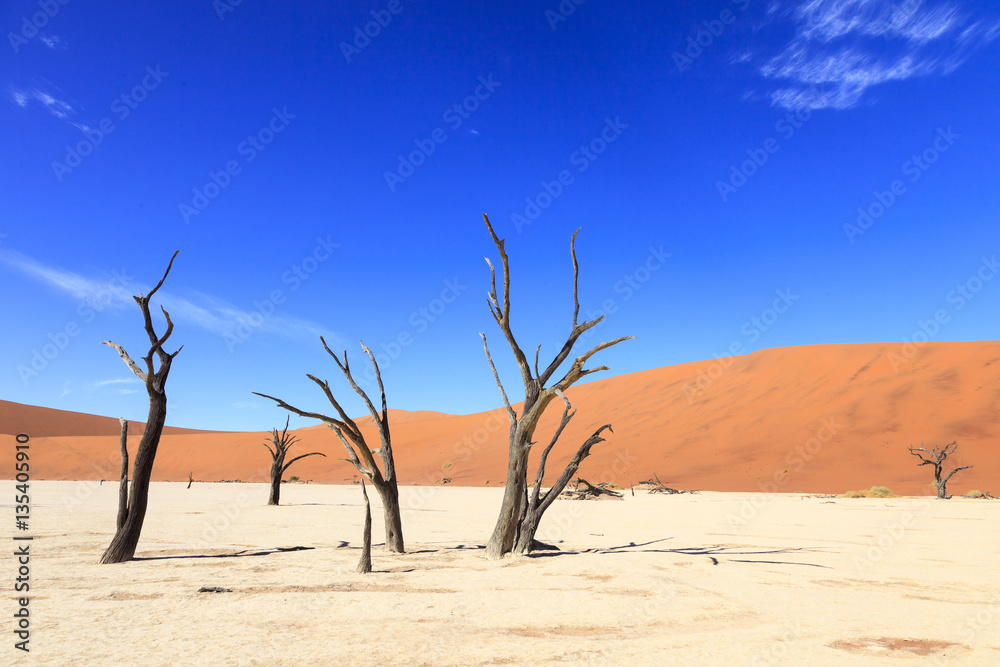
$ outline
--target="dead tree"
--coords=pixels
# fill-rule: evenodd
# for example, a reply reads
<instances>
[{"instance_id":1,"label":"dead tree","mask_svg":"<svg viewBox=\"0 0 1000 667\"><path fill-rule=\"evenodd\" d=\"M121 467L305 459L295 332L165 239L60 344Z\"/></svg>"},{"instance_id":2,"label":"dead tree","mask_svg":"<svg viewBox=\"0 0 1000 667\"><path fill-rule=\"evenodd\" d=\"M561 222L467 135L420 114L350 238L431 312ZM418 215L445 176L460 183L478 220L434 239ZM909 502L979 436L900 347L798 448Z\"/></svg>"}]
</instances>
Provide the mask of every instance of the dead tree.
<instances>
[{"instance_id":1,"label":"dead tree","mask_svg":"<svg viewBox=\"0 0 1000 667\"><path fill-rule=\"evenodd\" d=\"M137 448L132 474L132 482L128 491L126 508L119 507L118 524L115 536L101 559L101 563L116 563L125 562L133 558L140 535L147 507L150 478L156 452L165 421L167 402L165 386L172 362L183 346L173 353L168 353L162 348L173 332L173 324L167 311L161 306L167 325L164 335L160 337L155 333L149 306L151 298L160 289L170 270L177 253L175 251L161 280L146 296L139 295L134 297L142 312L144 319L144 326L151 345L149 352L142 360L147 368L142 370L119 344L109 341L102 343L115 349L128 367L145 384L150 404L144 431ZM122 445L123 459L123 481L127 471L127 451L125 447L125 434L123 425ZM154 353L159 361L159 369L154 369ZM125 498L124 494L120 494L120 499Z\"/></svg>"},{"instance_id":2,"label":"dead tree","mask_svg":"<svg viewBox=\"0 0 1000 667\"><path fill-rule=\"evenodd\" d=\"M327 456L319 452L314 452L298 456L285 463L285 458L292 445L297 441L296 437L288 433L289 418L286 418L286 426L280 434L276 428L271 431L272 436L270 441L274 448L264 442L263 444L272 455L272 464L270 472L271 484L268 505L279 506L280 486L285 471L295 462L303 458L314 455Z\"/></svg>"},{"instance_id":3,"label":"dead tree","mask_svg":"<svg viewBox=\"0 0 1000 667\"><path fill-rule=\"evenodd\" d=\"M680 490L672 488L667 486L659 480L658 476L654 472L654 478L640 483L640 485L649 487L649 494L679 494L698 493L698 491Z\"/></svg>"},{"instance_id":4,"label":"dead tree","mask_svg":"<svg viewBox=\"0 0 1000 667\"><path fill-rule=\"evenodd\" d=\"M942 478L942 468L946 458L957 450L957 440L941 448L936 446L929 450L925 446L915 447L909 447L910 453L920 458L921 462L917 466L934 465L935 483L938 499L950 499L946 492L946 484L955 473L961 470L972 468L973 466L964 466L956 468Z\"/></svg>"},{"instance_id":5,"label":"dead tree","mask_svg":"<svg viewBox=\"0 0 1000 667\"><path fill-rule=\"evenodd\" d=\"M363 537L363 547L362 554L357 567L357 572L363 574L372 572L371 553L371 528L372 522L371 517L370 504L363 478L361 481L363 495L365 502L365 517Z\"/></svg>"},{"instance_id":6,"label":"dead tree","mask_svg":"<svg viewBox=\"0 0 1000 667\"><path fill-rule=\"evenodd\" d=\"M611 489L607 483L599 483L595 486L582 478L578 478L575 483L575 488L564 491L562 495L565 499L581 500L598 499L603 496L619 499L623 499L623 493Z\"/></svg>"},{"instance_id":7,"label":"dead tree","mask_svg":"<svg viewBox=\"0 0 1000 667\"><path fill-rule=\"evenodd\" d=\"M119 494L119 504L116 522L116 531L120 531L124 525L128 515L128 458L127 439L128 423L124 418L120 418L121 429L120 440L120 448L121 464Z\"/></svg>"},{"instance_id":8,"label":"dead tree","mask_svg":"<svg viewBox=\"0 0 1000 667\"><path fill-rule=\"evenodd\" d=\"M508 414L510 423L508 472L504 495L498 520L486 548L487 558L495 559L510 554L526 554L539 546L534 537L543 514L564 489L594 445L604 441L600 434L611 429L610 423L600 427L580 446L575 455L549 490L541 492L547 457L565 428L576 412L563 392L580 379L595 372L607 370L606 366L584 369L586 363L595 353L633 337L627 336L601 343L574 359L562 378L549 386L545 386L563 362L567 360L579 338L602 321L604 317L578 323L578 266L575 250L575 239L579 230L573 234L570 245L573 268L573 313L570 334L560 350L544 370L539 370L540 344L537 349L533 369L513 334L510 321L510 281L508 257L504 248L505 241L497 237L487 216L483 214L484 221L499 252L502 264L503 295L498 297L494 265L487 257L491 275L491 290L487 297L490 311L511 347L521 374L525 395L521 415L517 414L511 406L490 354L485 335L481 333L485 352ZM537 425L550 402L558 397L565 404L562 418L550 442L541 454L533 486L528 486L528 458Z\"/></svg>"},{"instance_id":9,"label":"dead tree","mask_svg":"<svg viewBox=\"0 0 1000 667\"><path fill-rule=\"evenodd\" d=\"M188 484L186 488L190 489L193 482L193 471L189 472L189 480Z\"/></svg>"},{"instance_id":10,"label":"dead tree","mask_svg":"<svg viewBox=\"0 0 1000 667\"><path fill-rule=\"evenodd\" d=\"M325 349L334 360L354 391L362 398L377 428L381 445L379 449L373 450L369 447L362 432L354 420L350 418L333 395L328 382L310 374L306 376L319 386L337 412L339 419L319 413L303 411L278 398L257 392L256 395L275 401L278 406L301 416L320 420L333 430L347 452L348 458L362 476L372 483L381 498L383 505L386 549L392 552L404 553L404 543L402 530L396 473L391 442L386 397L378 365L372 352L362 341L360 346L370 358L381 395L381 413L377 410L365 391L358 386L351 373L346 352L342 361L330 349L321 335L320 339ZM381 471L374 458L377 453L382 462Z\"/></svg>"}]
</instances>

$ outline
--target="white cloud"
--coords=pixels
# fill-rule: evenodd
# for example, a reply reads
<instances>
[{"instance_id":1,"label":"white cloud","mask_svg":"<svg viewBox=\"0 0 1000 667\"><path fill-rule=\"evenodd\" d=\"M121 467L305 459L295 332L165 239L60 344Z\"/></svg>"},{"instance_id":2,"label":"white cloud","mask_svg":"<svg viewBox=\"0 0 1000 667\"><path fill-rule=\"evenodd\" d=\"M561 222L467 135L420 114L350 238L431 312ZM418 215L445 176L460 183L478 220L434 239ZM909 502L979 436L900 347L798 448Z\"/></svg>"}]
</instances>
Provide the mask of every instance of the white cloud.
<instances>
[{"instance_id":1,"label":"white cloud","mask_svg":"<svg viewBox=\"0 0 1000 667\"><path fill-rule=\"evenodd\" d=\"M72 105L37 87L33 87L26 89L18 89L11 86L8 91L12 101L22 108L28 108L29 104L33 101L39 104L52 115L64 121L77 111Z\"/></svg>"},{"instance_id":2,"label":"white cloud","mask_svg":"<svg viewBox=\"0 0 1000 667\"><path fill-rule=\"evenodd\" d=\"M130 378L118 378L96 382L89 385L94 389L100 388L105 386L123 384L132 384L141 382L138 378L134 377Z\"/></svg>"},{"instance_id":3,"label":"white cloud","mask_svg":"<svg viewBox=\"0 0 1000 667\"><path fill-rule=\"evenodd\" d=\"M43 44L47 47L53 50L65 50L67 47L66 42L56 35L43 34L40 38Z\"/></svg>"},{"instance_id":4,"label":"white cloud","mask_svg":"<svg viewBox=\"0 0 1000 667\"><path fill-rule=\"evenodd\" d=\"M867 89L888 82L951 72L965 62L972 50L1000 35L1000 23L970 22L954 4L929 4L921 0L806 0L783 14L794 23L795 35L778 54L759 62L759 73L767 79L784 84L770 92L772 104L781 108L844 109L860 104Z\"/></svg>"},{"instance_id":5,"label":"white cloud","mask_svg":"<svg viewBox=\"0 0 1000 667\"><path fill-rule=\"evenodd\" d=\"M241 323L254 331L263 331L293 338L316 338L322 334L335 347L340 345L339 338L335 333L312 321L276 312L263 316L255 310L244 310L224 300L202 292L192 291L193 300L173 294L161 288L153 299L166 309L175 323L185 322L217 335L234 334ZM151 287L135 283L133 276L127 274L125 270L112 272L112 280L99 280L82 276L73 272L48 266L14 251L0 249L0 262L22 274L77 299L98 311L111 307L118 309L136 305L132 295L148 292Z\"/></svg>"},{"instance_id":6,"label":"white cloud","mask_svg":"<svg viewBox=\"0 0 1000 667\"><path fill-rule=\"evenodd\" d=\"M102 310L109 307L122 308L130 303L134 303L130 293L131 285L131 277L122 272L113 272L110 280L99 280L85 277L72 272L50 267L40 263L15 251L0 250L0 261L23 274L69 295L97 310Z\"/></svg>"}]
</instances>

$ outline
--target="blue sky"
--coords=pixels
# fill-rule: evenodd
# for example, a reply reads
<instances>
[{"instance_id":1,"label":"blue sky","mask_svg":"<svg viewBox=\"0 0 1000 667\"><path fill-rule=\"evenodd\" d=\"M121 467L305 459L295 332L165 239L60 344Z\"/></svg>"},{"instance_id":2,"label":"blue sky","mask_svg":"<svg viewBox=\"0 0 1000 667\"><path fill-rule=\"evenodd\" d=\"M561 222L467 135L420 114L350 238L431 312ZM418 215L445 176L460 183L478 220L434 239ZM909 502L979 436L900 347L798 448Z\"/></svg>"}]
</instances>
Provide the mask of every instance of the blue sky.
<instances>
[{"instance_id":1,"label":"blue sky","mask_svg":"<svg viewBox=\"0 0 1000 667\"><path fill-rule=\"evenodd\" d=\"M520 394L515 367L485 303L489 274L483 256L497 257L480 215L486 211L511 254L514 330L524 348L553 355L567 335L572 312L569 237L577 229L582 314L610 313L588 343L625 334L638 337L594 358L617 374L777 346L912 340L924 324L932 340L989 340L1000 330L1000 280L991 282L999 249L1000 11L992 2L813 0L809 2L516 2L479 5L366 0L305 7L228 0L104 6L20 0L0 4L0 121L3 125L0 225L1 399L142 420L148 404L143 388L103 340L117 341L137 359L149 349L132 295L156 285L173 251L180 253L158 299L176 322L171 348L184 344L168 379L169 425L228 430L272 429L284 414L250 392L275 394L307 410L329 407L306 373L325 377L353 411L362 412L317 337L348 351L357 377L365 379L360 338L379 354L391 408L468 413L500 405L478 334L485 331L512 398Z\"/></svg>"}]
</instances>

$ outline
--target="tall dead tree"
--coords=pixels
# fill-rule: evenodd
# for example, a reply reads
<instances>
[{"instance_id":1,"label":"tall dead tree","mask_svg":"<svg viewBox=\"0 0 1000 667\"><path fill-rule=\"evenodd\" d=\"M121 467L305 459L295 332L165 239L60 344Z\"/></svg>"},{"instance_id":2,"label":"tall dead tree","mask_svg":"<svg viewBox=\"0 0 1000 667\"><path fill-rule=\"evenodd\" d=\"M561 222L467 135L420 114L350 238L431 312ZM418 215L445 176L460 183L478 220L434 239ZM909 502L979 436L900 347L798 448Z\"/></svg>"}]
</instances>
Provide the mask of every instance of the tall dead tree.
<instances>
[{"instance_id":1,"label":"tall dead tree","mask_svg":"<svg viewBox=\"0 0 1000 667\"><path fill-rule=\"evenodd\" d=\"M918 457L921 461L917 466L934 465L935 483L937 491L937 498L942 499L950 498L946 491L946 484L955 473L961 470L972 468L973 466L964 466L956 468L942 478L942 469L946 458L957 450L957 441L953 441L942 448L936 446L929 450L921 444L920 447L909 447L910 453Z\"/></svg>"},{"instance_id":2,"label":"tall dead tree","mask_svg":"<svg viewBox=\"0 0 1000 667\"><path fill-rule=\"evenodd\" d=\"M358 386L350 370L346 350L342 361L330 349L321 335L323 347L333 359L354 391L364 402L376 426L381 445L379 449L373 450L369 447L362 432L355 421L350 418L333 395L328 382L307 373L308 378L318 385L337 412L339 419L319 413L303 411L278 398L253 391L256 395L275 401L278 406L298 415L322 421L335 433L347 452L348 458L362 476L372 483L381 498L383 506L386 549L392 552L404 553L404 544L401 521L397 481L390 434L386 397L378 365L372 352L362 341L360 346L370 358L381 395L381 413L377 410L365 391ZM381 471L374 458L377 453L383 463Z\"/></svg>"},{"instance_id":3,"label":"tall dead tree","mask_svg":"<svg viewBox=\"0 0 1000 667\"><path fill-rule=\"evenodd\" d=\"M495 270L492 262L487 258L491 276L491 290L488 297L490 311L511 347L521 374L525 395L521 415L517 414L511 405L490 354L485 335L481 333L485 352L509 417L509 458L506 487L499 517L486 549L487 558L495 559L508 554L525 554L536 548L535 534L543 514L564 489L594 445L604 441L601 433L612 428L610 423L600 427L583 443L551 488L545 493L541 492L547 458L565 428L576 412L563 392L580 379L595 372L607 370L606 366L584 369L586 362L596 353L633 337L627 336L601 343L575 358L563 376L550 386L545 386L570 354L581 336L603 320L604 316L589 321L579 322L578 279L578 264L575 252L575 239L579 230L573 234L570 245L573 268L573 298L574 304L571 330L564 345L544 370L539 370L540 344L537 349L533 368L512 333L510 318L510 281L508 257L505 251L505 241L497 237L487 216L483 214L484 221L499 252L502 264L503 293L501 298L497 293ZM537 425L550 402L558 397L565 404L562 418L549 443L541 454L533 485L528 487L528 459Z\"/></svg>"},{"instance_id":4,"label":"tall dead tree","mask_svg":"<svg viewBox=\"0 0 1000 667\"><path fill-rule=\"evenodd\" d=\"M144 327L151 344L149 352L142 359L147 369L142 370L119 344L109 341L102 343L115 349L128 367L145 384L150 404L144 431L136 451L132 474L132 481L129 487L126 507L119 507L118 524L115 536L101 559L101 563L116 563L125 562L133 558L140 535L147 507L149 485L153 464L166 416L167 400L165 386L172 362L183 346L173 353L168 353L162 348L173 332L173 324L167 311L161 306L167 325L164 335L159 338L154 329L149 305L152 297L160 288L168 275L177 253L175 251L161 280L146 296L140 295L134 297L142 312L144 319ZM123 480L127 469L127 450L125 446L125 432L123 423L122 449L123 455ZM159 369L154 368L154 355L159 359Z\"/></svg>"},{"instance_id":5,"label":"tall dead tree","mask_svg":"<svg viewBox=\"0 0 1000 667\"><path fill-rule=\"evenodd\" d=\"M297 441L296 437L288 433L289 418L286 418L286 426L280 434L276 428L271 431L272 436L270 441L273 447L266 443L262 443L272 455L272 464L270 472L271 482L268 505L279 505L280 487L283 475L292 464L301 459L314 455L327 456L319 452L314 452L298 456L285 463L285 458L292 445Z\"/></svg>"}]
</instances>

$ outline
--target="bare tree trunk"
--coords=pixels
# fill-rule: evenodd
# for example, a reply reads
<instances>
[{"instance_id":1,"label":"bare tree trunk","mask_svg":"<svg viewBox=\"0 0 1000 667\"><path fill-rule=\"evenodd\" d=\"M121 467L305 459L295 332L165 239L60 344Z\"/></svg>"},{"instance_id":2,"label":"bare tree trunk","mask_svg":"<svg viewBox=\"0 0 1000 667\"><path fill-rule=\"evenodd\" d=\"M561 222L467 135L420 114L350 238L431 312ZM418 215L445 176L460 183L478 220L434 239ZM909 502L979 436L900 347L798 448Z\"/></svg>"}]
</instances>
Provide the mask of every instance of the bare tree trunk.
<instances>
[{"instance_id":1,"label":"bare tree trunk","mask_svg":"<svg viewBox=\"0 0 1000 667\"><path fill-rule=\"evenodd\" d=\"M145 429L137 449L132 482L129 489L128 508L128 515L124 524L117 532L101 559L104 564L125 562L133 558L139 539L148 503L148 492L153 464L166 416L166 397L164 393L152 397Z\"/></svg>"},{"instance_id":2,"label":"bare tree trunk","mask_svg":"<svg viewBox=\"0 0 1000 667\"><path fill-rule=\"evenodd\" d=\"M133 467L132 482L128 490L127 515L123 523L117 527L116 534L101 559L102 564L125 562L132 559L139 539L148 503L148 492L152 469L159 441L165 421L167 402L165 386L173 360L182 348L171 354L162 348L174 329L168 312L160 306L168 325L162 338L155 333L149 307L150 299L162 285L168 275L177 252L175 252L161 280L147 295L134 297L143 314L145 329L151 344L148 354L142 358L147 368L143 371L121 346L108 340L102 343L115 349L131 371L145 384L149 398L149 409L144 432L138 445ZM124 430L122 439L123 463L127 455ZM154 356L159 359L159 369L154 368Z\"/></svg>"},{"instance_id":3,"label":"bare tree trunk","mask_svg":"<svg viewBox=\"0 0 1000 667\"><path fill-rule=\"evenodd\" d=\"M385 534L386 550L391 552L404 553L404 546L397 484L394 479L392 482L373 483L382 501L385 526Z\"/></svg>"},{"instance_id":4,"label":"bare tree trunk","mask_svg":"<svg viewBox=\"0 0 1000 667\"><path fill-rule=\"evenodd\" d=\"M125 523L129 513L128 502L128 456L127 441L128 423L124 418L120 418L121 428L120 442L121 464L118 513L116 523L116 531L120 531Z\"/></svg>"},{"instance_id":5,"label":"bare tree trunk","mask_svg":"<svg viewBox=\"0 0 1000 667\"><path fill-rule=\"evenodd\" d=\"M189 480L188 484L186 488L190 489L193 483L193 471L189 472Z\"/></svg>"},{"instance_id":6,"label":"bare tree trunk","mask_svg":"<svg viewBox=\"0 0 1000 667\"><path fill-rule=\"evenodd\" d=\"M273 459L270 475L270 491L267 505L279 505L280 496L281 474L283 461L283 457Z\"/></svg>"},{"instance_id":7,"label":"bare tree trunk","mask_svg":"<svg viewBox=\"0 0 1000 667\"><path fill-rule=\"evenodd\" d=\"M507 482L498 519L493 532L486 546L486 556L490 559L497 559L508 553L514 552L517 545L525 508L528 450L516 443L511 444L509 454Z\"/></svg>"},{"instance_id":8,"label":"bare tree trunk","mask_svg":"<svg viewBox=\"0 0 1000 667\"><path fill-rule=\"evenodd\" d=\"M371 552L371 532L372 522L369 498L366 491L364 480L361 480L362 490L365 502L365 519L363 537L363 548L361 557L356 571L362 574L372 572Z\"/></svg>"}]
</instances>

